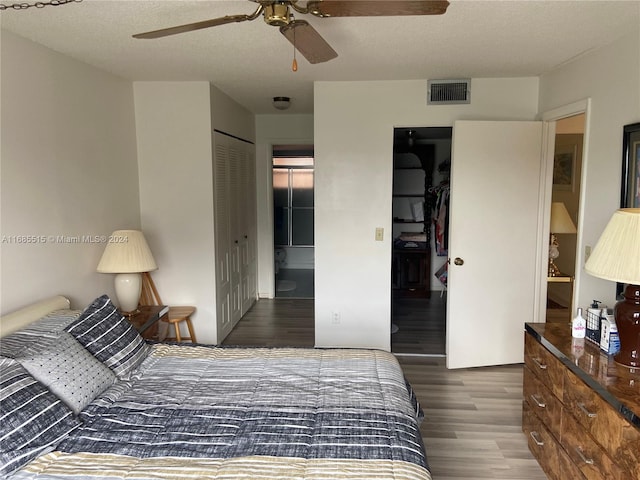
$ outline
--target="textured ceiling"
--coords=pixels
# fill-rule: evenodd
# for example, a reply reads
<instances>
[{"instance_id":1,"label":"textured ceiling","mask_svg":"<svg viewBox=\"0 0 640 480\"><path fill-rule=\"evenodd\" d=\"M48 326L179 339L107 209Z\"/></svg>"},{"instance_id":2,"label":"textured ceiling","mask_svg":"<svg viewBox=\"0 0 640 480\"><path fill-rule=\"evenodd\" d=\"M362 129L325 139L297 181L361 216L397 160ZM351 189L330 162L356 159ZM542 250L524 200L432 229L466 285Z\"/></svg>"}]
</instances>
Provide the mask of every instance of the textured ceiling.
<instances>
[{"instance_id":1,"label":"textured ceiling","mask_svg":"<svg viewBox=\"0 0 640 480\"><path fill-rule=\"evenodd\" d=\"M633 30L640 21L640 0L606 1L572 0L451 0L447 13L441 16L395 17L320 18L304 16L338 52L338 58L326 63L311 65L298 54L299 71L291 72L293 48L277 29L266 24L259 18L251 22L231 24L153 40L133 40L132 34L229 15L253 13L257 4L246 0L202 0L198 1L148 0L84 0L79 3L38 9L6 10L0 14L2 28L72 57L131 80L208 80L254 113L277 113L270 104L272 96L290 96L293 102L287 113L311 113L313 109L313 80L386 80L447 78L537 76L589 51L600 47Z\"/></svg>"}]
</instances>

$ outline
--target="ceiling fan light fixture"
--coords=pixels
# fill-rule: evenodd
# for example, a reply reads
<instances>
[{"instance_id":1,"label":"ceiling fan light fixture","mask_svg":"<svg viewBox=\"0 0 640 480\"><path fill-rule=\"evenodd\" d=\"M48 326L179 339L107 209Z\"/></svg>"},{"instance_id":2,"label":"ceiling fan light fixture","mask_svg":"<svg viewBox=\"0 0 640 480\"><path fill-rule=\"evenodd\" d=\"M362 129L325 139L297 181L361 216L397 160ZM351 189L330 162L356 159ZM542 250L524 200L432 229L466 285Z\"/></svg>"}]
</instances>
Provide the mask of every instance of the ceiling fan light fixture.
<instances>
[{"instance_id":1,"label":"ceiling fan light fixture","mask_svg":"<svg viewBox=\"0 0 640 480\"><path fill-rule=\"evenodd\" d=\"M276 2L272 4L265 5L264 10L264 19L266 23L272 26L276 26L281 27L289 24L291 17L288 3Z\"/></svg>"},{"instance_id":2,"label":"ceiling fan light fixture","mask_svg":"<svg viewBox=\"0 0 640 480\"><path fill-rule=\"evenodd\" d=\"M281 110L285 110L289 108L290 104L290 97L282 96L276 96L278 97L273 97L273 105L276 109Z\"/></svg>"}]
</instances>

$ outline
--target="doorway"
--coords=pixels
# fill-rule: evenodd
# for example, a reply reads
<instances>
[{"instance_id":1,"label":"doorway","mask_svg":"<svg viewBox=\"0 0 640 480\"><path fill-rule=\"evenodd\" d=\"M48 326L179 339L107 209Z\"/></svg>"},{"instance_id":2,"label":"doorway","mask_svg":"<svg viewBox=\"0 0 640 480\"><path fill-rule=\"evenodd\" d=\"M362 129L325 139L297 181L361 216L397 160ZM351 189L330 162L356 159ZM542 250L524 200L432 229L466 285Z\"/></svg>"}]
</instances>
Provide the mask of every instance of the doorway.
<instances>
[{"instance_id":1,"label":"doorway","mask_svg":"<svg viewBox=\"0 0 640 480\"><path fill-rule=\"evenodd\" d=\"M393 163L392 250L391 349L394 354L406 354L444 356L446 340L447 267L449 176L451 165L451 149L452 127L403 127L394 129Z\"/></svg>"},{"instance_id":2,"label":"doorway","mask_svg":"<svg viewBox=\"0 0 640 480\"><path fill-rule=\"evenodd\" d=\"M314 155L312 146L296 146L278 145L273 147L272 171L273 175L274 246L275 298L314 298Z\"/></svg>"},{"instance_id":3,"label":"doorway","mask_svg":"<svg viewBox=\"0 0 640 480\"><path fill-rule=\"evenodd\" d=\"M546 322L569 322L575 309L573 304L577 251L577 231L579 214L585 125L585 114L581 113L560 119L555 122L555 138L550 223L550 266L547 278L547 299Z\"/></svg>"}]
</instances>

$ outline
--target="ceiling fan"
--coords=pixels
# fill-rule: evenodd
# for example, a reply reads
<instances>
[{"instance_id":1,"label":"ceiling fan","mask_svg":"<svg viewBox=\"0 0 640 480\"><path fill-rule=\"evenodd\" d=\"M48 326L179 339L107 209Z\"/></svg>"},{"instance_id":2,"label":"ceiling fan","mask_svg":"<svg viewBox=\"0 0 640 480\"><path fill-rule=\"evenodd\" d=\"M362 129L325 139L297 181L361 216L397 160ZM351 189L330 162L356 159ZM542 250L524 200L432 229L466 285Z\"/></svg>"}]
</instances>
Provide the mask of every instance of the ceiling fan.
<instances>
[{"instance_id":1,"label":"ceiling fan","mask_svg":"<svg viewBox=\"0 0 640 480\"><path fill-rule=\"evenodd\" d=\"M445 13L449 4L448 0L309 0L303 3L298 0L250 0L259 4L256 10L251 14L232 15L133 35L136 39L152 39L237 22L252 21L262 15L268 25L279 27L280 31L311 64L322 63L337 57L337 53L308 22L294 18L292 11L302 14L310 14L320 18L339 17L374 16L429 15L437 15Z\"/></svg>"}]
</instances>

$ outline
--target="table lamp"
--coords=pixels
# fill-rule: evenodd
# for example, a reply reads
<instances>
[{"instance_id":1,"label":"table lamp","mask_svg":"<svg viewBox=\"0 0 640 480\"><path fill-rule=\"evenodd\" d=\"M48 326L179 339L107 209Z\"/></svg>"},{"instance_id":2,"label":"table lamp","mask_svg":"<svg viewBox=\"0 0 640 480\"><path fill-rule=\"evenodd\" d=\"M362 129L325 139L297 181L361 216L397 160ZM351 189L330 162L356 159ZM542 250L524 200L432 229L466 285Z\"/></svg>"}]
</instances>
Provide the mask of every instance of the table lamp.
<instances>
[{"instance_id":1,"label":"table lamp","mask_svg":"<svg viewBox=\"0 0 640 480\"><path fill-rule=\"evenodd\" d=\"M548 276L551 277L561 276L562 274L557 266L555 265L554 260L559 257L559 245L556 234L575 234L577 230L563 202L553 202L551 207L550 236L549 255Z\"/></svg>"},{"instance_id":2,"label":"table lamp","mask_svg":"<svg viewBox=\"0 0 640 480\"><path fill-rule=\"evenodd\" d=\"M137 313L142 284L142 278L140 273L156 270L157 266L147 243L141 231L133 230L120 230L113 231L96 270L101 273L116 273L114 282L116 295L121 313L130 316Z\"/></svg>"},{"instance_id":3,"label":"table lamp","mask_svg":"<svg viewBox=\"0 0 640 480\"><path fill-rule=\"evenodd\" d=\"M624 299L618 302L615 306L614 314L619 336L621 349L614 357L615 362L630 367L640 367L640 208L626 208L617 210L613 215L593 250L591 255L585 265L586 272L594 276L608 280L627 284L624 293Z\"/></svg>"}]
</instances>

